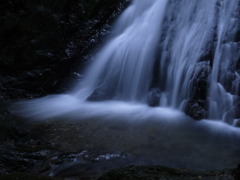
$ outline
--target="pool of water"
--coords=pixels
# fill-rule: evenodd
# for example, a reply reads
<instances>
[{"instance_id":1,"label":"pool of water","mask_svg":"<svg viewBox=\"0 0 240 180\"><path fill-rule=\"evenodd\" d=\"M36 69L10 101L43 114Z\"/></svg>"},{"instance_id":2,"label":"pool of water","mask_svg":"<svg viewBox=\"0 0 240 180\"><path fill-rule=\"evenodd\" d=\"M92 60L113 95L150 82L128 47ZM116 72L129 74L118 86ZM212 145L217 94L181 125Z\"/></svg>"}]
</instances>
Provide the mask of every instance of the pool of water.
<instances>
[{"instance_id":1,"label":"pool of water","mask_svg":"<svg viewBox=\"0 0 240 180\"><path fill-rule=\"evenodd\" d=\"M240 161L240 129L229 125L221 121L213 120L206 120L196 121L190 118L183 113L174 109L157 107L153 108L143 104L117 101L87 102L81 102L71 97L63 97L59 98L54 97L48 98L41 103L41 99L37 101L33 101L30 108L19 109L18 112L26 115L25 125L33 131L37 131L41 130L41 135L45 144L55 144L58 150L63 154L73 154L75 158L67 158L67 162L53 165L47 173L57 174L62 172L77 173L82 171L87 172L86 166L91 173L96 170L107 170L132 164L136 165L145 164L156 164L175 168L202 169L215 169L236 168ZM53 156L58 160L59 156Z\"/></svg>"}]
</instances>

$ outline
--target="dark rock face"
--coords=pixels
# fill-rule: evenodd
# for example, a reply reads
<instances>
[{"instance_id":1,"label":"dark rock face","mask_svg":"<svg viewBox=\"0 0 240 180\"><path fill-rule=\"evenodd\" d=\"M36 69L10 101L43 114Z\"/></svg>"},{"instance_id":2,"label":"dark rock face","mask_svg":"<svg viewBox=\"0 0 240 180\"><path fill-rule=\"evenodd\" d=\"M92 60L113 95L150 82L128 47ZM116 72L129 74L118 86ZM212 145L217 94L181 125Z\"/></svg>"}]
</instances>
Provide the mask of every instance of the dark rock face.
<instances>
[{"instance_id":1,"label":"dark rock face","mask_svg":"<svg viewBox=\"0 0 240 180\"><path fill-rule=\"evenodd\" d=\"M185 108L185 113L191 117L196 120L200 120L206 117L206 111L204 107L204 105L205 101L200 101L193 99L191 99L187 101Z\"/></svg>"},{"instance_id":2,"label":"dark rock face","mask_svg":"<svg viewBox=\"0 0 240 180\"><path fill-rule=\"evenodd\" d=\"M160 89L156 88L155 88L151 90L148 95L147 100L148 105L153 107L158 106L159 106L160 100L160 92L161 94Z\"/></svg>"},{"instance_id":3,"label":"dark rock face","mask_svg":"<svg viewBox=\"0 0 240 180\"><path fill-rule=\"evenodd\" d=\"M235 96L234 101L234 110L233 110L235 113L235 117L236 119L240 119L240 110L239 112L240 108L240 97L239 96Z\"/></svg>"},{"instance_id":4,"label":"dark rock face","mask_svg":"<svg viewBox=\"0 0 240 180\"><path fill-rule=\"evenodd\" d=\"M209 84L208 79L211 69L209 61L203 61L198 63L199 64L196 70L195 76L193 78L193 84L192 89L193 87L191 98L187 100L186 104L185 105L185 113L194 119L199 120L207 117L207 99Z\"/></svg>"},{"instance_id":5,"label":"dark rock face","mask_svg":"<svg viewBox=\"0 0 240 180\"><path fill-rule=\"evenodd\" d=\"M240 119L236 119L238 120L235 120L235 125L236 127L240 127Z\"/></svg>"},{"instance_id":6,"label":"dark rock face","mask_svg":"<svg viewBox=\"0 0 240 180\"><path fill-rule=\"evenodd\" d=\"M42 146L39 140L39 133L26 131L19 127L23 124L16 124L17 117L10 118L7 105L14 100L37 97L52 93L60 92L65 90L67 86L67 82L79 77L78 73L72 73L78 70L89 58L87 54L92 53L97 49L96 44L102 42L104 36L108 34L113 21L126 6L128 1L122 0L79 0L67 1L69 0L57 1L52 0L44 1L7 1L1 2L0 11L0 116L0 174L7 174L13 172L29 172L37 162L47 158L51 151L45 151L46 143ZM1 176L0 179L48 179L44 177L22 174Z\"/></svg>"},{"instance_id":7,"label":"dark rock face","mask_svg":"<svg viewBox=\"0 0 240 180\"><path fill-rule=\"evenodd\" d=\"M127 166L129 167L119 169L115 169L108 172L99 178L99 180L113 180L111 179L120 180L137 180L141 179L142 180L163 179L183 179L187 180L194 179L205 179L207 180L223 178L224 179L232 179L230 180L238 179L239 175L239 168L235 169L230 169L215 171L195 171L183 169L177 169L169 168L161 166Z\"/></svg>"},{"instance_id":8,"label":"dark rock face","mask_svg":"<svg viewBox=\"0 0 240 180\"><path fill-rule=\"evenodd\" d=\"M211 71L210 65L209 61L205 61L203 62L199 62L198 69L196 72L196 74L193 81L193 91L192 95L195 99L204 100L207 98L208 87L209 87L208 77Z\"/></svg>"},{"instance_id":9,"label":"dark rock face","mask_svg":"<svg viewBox=\"0 0 240 180\"><path fill-rule=\"evenodd\" d=\"M27 97L26 94L34 94L42 95L50 93L56 93L59 88L62 92L65 88L65 84L74 78L79 78L73 72L79 70L83 62L88 60L87 54L95 49L97 43L101 42L103 36L108 34L110 28L113 21L128 3L124 0L93 0L89 1L83 0L78 0L70 1L64 0L60 2L51 0L49 1L5 1L1 3L0 12L0 21L1 25L0 32L0 75L4 82L0 82L1 92L5 98L23 98L21 97L12 97L10 92L14 89L19 92L12 92L12 94L22 94L22 96Z\"/></svg>"}]
</instances>

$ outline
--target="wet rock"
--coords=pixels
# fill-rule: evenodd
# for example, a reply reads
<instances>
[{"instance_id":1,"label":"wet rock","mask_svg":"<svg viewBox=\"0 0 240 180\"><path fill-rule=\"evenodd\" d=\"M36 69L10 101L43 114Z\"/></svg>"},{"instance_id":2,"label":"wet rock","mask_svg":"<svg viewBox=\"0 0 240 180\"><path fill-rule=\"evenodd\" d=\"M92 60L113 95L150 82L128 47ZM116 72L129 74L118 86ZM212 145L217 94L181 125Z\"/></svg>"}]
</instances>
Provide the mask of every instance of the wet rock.
<instances>
[{"instance_id":1,"label":"wet rock","mask_svg":"<svg viewBox=\"0 0 240 180\"><path fill-rule=\"evenodd\" d=\"M161 96L160 92L161 93L160 89L156 88L155 88L151 90L148 95L147 100L148 105L152 107L159 106L160 100L160 94Z\"/></svg>"},{"instance_id":2,"label":"wet rock","mask_svg":"<svg viewBox=\"0 0 240 180\"><path fill-rule=\"evenodd\" d=\"M133 180L139 180L139 179L143 180L164 179L175 179L173 180L182 179L188 180L197 179L213 180L216 179L224 179L235 180L237 170L230 170L208 171L196 171L184 169L177 169L160 166L154 165L156 166L130 166L125 168L117 169L112 170L106 173L97 180L101 180Z\"/></svg>"},{"instance_id":3,"label":"wet rock","mask_svg":"<svg viewBox=\"0 0 240 180\"><path fill-rule=\"evenodd\" d=\"M102 101L111 99L114 95L114 94L113 90L117 87L115 85L115 88L112 84L110 85L105 86L103 85L102 87L98 88L95 90L94 91L87 99L89 101ZM112 91L107 91L108 87L107 89L108 86L111 90Z\"/></svg>"},{"instance_id":4,"label":"wet rock","mask_svg":"<svg viewBox=\"0 0 240 180\"><path fill-rule=\"evenodd\" d=\"M85 61L90 59L83 58L97 47L96 46L109 32L113 21L123 9L127 6L128 2L124 0L99 0L88 1L84 0L66 1L56 2L51 0L49 1L30 1L18 2L6 1L1 4L0 11L0 21L1 25L0 34L0 75L8 81L4 82L0 78L0 88L1 98L9 98L20 99L32 96L34 97L52 93L59 93L66 90L69 82L74 78L72 72L76 70L78 71ZM15 79L13 82L9 77Z\"/></svg>"},{"instance_id":5,"label":"wet rock","mask_svg":"<svg viewBox=\"0 0 240 180\"><path fill-rule=\"evenodd\" d=\"M236 127L240 127L240 119L236 119L234 123L234 124Z\"/></svg>"},{"instance_id":6,"label":"wet rock","mask_svg":"<svg viewBox=\"0 0 240 180\"><path fill-rule=\"evenodd\" d=\"M33 180L61 180L61 178L56 178L47 176L39 175L30 174L24 173L14 173L10 174L1 176L0 177L1 180L28 180L26 179Z\"/></svg>"},{"instance_id":7,"label":"wet rock","mask_svg":"<svg viewBox=\"0 0 240 180\"><path fill-rule=\"evenodd\" d=\"M191 98L186 101L185 105L184 112L191 117L196 120L200 120L201 119L206 118L207 114L207 98L209 87L209 85L208 78L211 71L210 62L208 61L202 61L197 63L199 64L197 65L195 70L195 74L193 77L192 83L192 87L193 91L192 90Z\"/></svg>"},{"instance_id":8,"label":"wet rock","mask_svg":"<svg viewBox=\"0 0 240 180\"><path fill-rule=\"evenodd\" d=\"M187 101L185 108L185 113L191 117L196 120L200 120L206 117L206 111L204 107L204 101L198 101L194 99L191 99Z\"/></svg>"},{"instance_id":9,"label":"wet rock","mask_svg":"<svg viewBox=\"0 0 240 180\"><path fill-rule=\"evenodd\" d=\"M237 119L240 119L240 110L239 112L240 106L240 97L239 96L235 96L234 99L234 104L233 102L235 115L234 117Z\"/></svg>"},{"instance_id":10,"label":"wet rock","mask_svg":"<svg viewBox=\"0 0 240 180\"><path fill-rule=\"evenodd\" d=\"M193 91L192 98L193 96L195 100L196 99L206 100L208 89L209 88L208 77L210 73L211 70L210 65L208 61L204 62L197 63L199 64L198 65L195 73L196 73L193 80Z\"/></svg>"},{"instance_id":11,"label":"wet rock","mask_svg":"<svg viewBox=\"0 0 240 180\"><path fill-rule=\"evenodd\" d=\"M237 168L234 170L233 171L235 179L236 180L240 179L240 163Z\"/></svg>"}]
</instances>

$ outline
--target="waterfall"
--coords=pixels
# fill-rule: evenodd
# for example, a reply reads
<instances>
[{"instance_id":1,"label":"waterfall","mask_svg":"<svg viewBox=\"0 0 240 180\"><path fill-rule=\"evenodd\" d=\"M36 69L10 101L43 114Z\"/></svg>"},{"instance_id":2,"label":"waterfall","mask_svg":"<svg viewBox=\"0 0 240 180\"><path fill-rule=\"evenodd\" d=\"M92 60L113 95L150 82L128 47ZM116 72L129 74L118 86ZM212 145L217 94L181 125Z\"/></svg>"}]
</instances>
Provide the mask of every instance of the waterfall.
<instances>
[{"instance_id":1,"label":"waterfall","mask_svg":"<svg viewBox=\"0 0 240 180\"><path fill-rule=\"evenodd\" d=\"M239 95L239 59L240 55L239 47L239 43L234 40L239 29L239 0L233 0L229 1L225 0L183 0L179 1L163 0L134 0L131 4L121 16L116 24L111 38L95 57L93 64L88 69L84 78L74 91L75 95L84 100L106 100L110 99L128 101L133 101L147 103L157 106L171 107L185 111L189 111L188 114L195 113L199 118L220 119L232 125L236 113L234 109L234 101Z\"/></svg>"},{"instance_id":2,"label":"waterfall","mask_svg":"<svg viewBox=\"0 0 240 180\"><path fill-rule=\"evenodd\" d=\"M47 124L52 119L55 132L54 122L59 123L61 134L71 147L70 142L80 142L81 148L95 150L102 149L107 152L113 152L117 150L146 160L150 158L149 164L159 164L171 167L198 169L218 169L235 168L240 161L240 74L240 0L132 0L129 6L121 15L113 27L111 33L99 50L90 61L90 65L86 69L76 86L66 94L49 96L17 103L13 111L27 120L46 120ZM73 133L72 137L76 137L76 141L69 141L64 134ZM74 169L81 169L82 165ZM196 122L192 119L202 120Z\"/></svg>"},{"instance_id":3,"label":"waterfall","mask_svg":"<svg viewBox=\"0 0 240 180\"><path fill-rule=\"evenodd\" d=\"M235 115L234 108L234 98L239 97L239 92L238 87L240 83L239 78L239 60L240 55L239 48L239 42L235 42L235 37L239 27L237 26L239 19L239 1L221 1L219 2L216 33L217 38L214 57L212 67L212 71L210 79L209 104L209 118L221 119L231 124L233 123L233 119Z\"/></svg>"},{"instance_id":4,"label":"waterfall","mask_svg":"<svg viewBox=\"0 0 240 180\"><path fill-rule=\"evenodd\" d=\"M163 21L164 13L167 4L167 0L134 0L132 4L123 14L116 25L115 34L113 38L107 43L96 57L93 63L87 73L85 78L78 87L75 94L81 98L85 98L92 93L99 98L103 99L110 98L132 101L143 101L149 89L152 77L152 68L153 68L158 41L161 35L161 25Z\"/></svg>"},{"instance_id":5,"label":"waterfall","mask_svg":"<svg viewBox=\"0 0 240 180\"><path fill-rule=\"evenodd\" d=\"M86 68L85 74L76 87L69 93L63 97L55 96L32 101L23 104L23 113L32 114L36 116L44 113L43 106L46 110L45 117L50 117L71 111L77 108L79 102L83 103L101 101L120 101L128 103L139 103L151 106L169 108L184 112L188 115L195 119L207 119L223 121L230 125L239 124L240 114L238 110L240 106L240 48L239 37L240 27L239 23L240 5L239 0L181 0L177 1L173 0L132 0L128 8L124 11L115 24L113 28L110 36L105 43L92 60L90 66Z\"/></svg>"}]
</instances>

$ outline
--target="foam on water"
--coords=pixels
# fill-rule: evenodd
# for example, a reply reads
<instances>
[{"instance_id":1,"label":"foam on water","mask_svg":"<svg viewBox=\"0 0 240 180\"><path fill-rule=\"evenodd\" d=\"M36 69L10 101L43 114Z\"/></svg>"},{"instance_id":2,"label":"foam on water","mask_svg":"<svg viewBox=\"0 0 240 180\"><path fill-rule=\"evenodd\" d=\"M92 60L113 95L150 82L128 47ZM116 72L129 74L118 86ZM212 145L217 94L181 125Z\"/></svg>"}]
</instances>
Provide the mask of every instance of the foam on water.
<instances>
[{"instance_id":1,"label":"foam on water","mask_svg":"<svg viewBox=\"0 0 240 180\"><path fill-rule=\"evenodd\" d=\"M15 113L19 113L32 120L36 121L45 119L58 121L76 123L75 127L83 127L77 124L88 122L89 129L94 129L94 134L90 131L83 129L78 133L84 133L88 143L87 147L81 144L81 148L88 148L86 147L96 148L100 146L110 151L118 151L132 154L137 156L144 157L144 163L148 163L159 164L174 167L178 167L196 169L213 169L232 168L236 167L240 160L239 154L240 152L240 129L232 126L220 121L212 120L207 120L195 121L180 111L169 108L160 108L162 107L151 108L144 104L134 103L127 103L123 101L82 102L74 96L66 95L60 95L56 96L50 96L29 102L20 102ZM118 134L118 141L112 141L110 137ZM121 130L112 130L113 126ZM24 107L22 110L18 107Z\"/></svg>"},{"instance_id":2,"label":"foam on water","mask_svg":"<svg viewBox=\"0 0 240 180\"><path fill-rule=\"evenodd\" d=\"M201 129L202 133L208 131L213 133L224 134L228 136L231 134L236 134L233 136L240 136L240 129L229 125L223 122L215 120L207 120L196 121L192 119L180 111L172 108L155 107L155 108L150 107L145 104L137 103L130 103L122 101L111 101L89 102L85 102L81 101L74 96L70 95L55 95L53 96L49 96L42 98L29 101L21 102L15 104L15 107L12 112L33 120L37 120L50 119L60 117L67 117L73 120L82 120L95 118L115 121L117 120L126 121L130 121L134 123L151 122L155 121L163 125L163 127L173 128L175 132L177 130L173 127L183 128L181 131L185 130L192 131L193 128L197 129Z\"/></svg>"}]
</instances>

